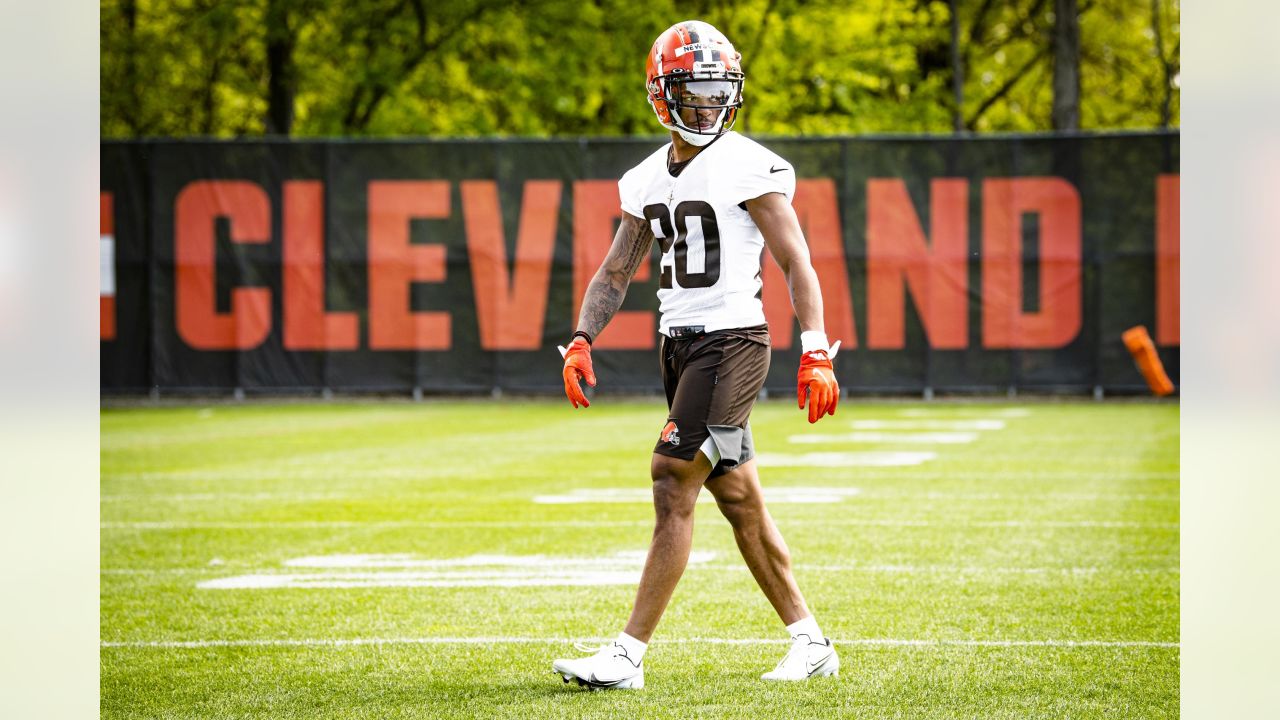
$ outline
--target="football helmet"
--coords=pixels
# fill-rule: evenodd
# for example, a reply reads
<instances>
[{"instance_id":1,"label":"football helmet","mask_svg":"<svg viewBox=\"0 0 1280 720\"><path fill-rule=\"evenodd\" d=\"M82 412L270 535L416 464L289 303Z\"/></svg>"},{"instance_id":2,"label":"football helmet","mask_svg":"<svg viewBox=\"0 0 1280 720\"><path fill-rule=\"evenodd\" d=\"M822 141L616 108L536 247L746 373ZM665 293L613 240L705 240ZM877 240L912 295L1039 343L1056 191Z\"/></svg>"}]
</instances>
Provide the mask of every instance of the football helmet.
<instances>
[{"instance_id":1,"label":"football helmet","mask_svg":"<svg viewBox=\"0 0 1280 720\"><path fill-rule=\"evenodd\" d=\"M646 68L648 99L662 125L678 133L687 142L696 146L704 146L732 127L742 103L742 89L745 77L741 69L741 56L725 36L710 24L700 21L685 21L670 27L657 38L649 54Z\"/></svg>"}]
</instances>

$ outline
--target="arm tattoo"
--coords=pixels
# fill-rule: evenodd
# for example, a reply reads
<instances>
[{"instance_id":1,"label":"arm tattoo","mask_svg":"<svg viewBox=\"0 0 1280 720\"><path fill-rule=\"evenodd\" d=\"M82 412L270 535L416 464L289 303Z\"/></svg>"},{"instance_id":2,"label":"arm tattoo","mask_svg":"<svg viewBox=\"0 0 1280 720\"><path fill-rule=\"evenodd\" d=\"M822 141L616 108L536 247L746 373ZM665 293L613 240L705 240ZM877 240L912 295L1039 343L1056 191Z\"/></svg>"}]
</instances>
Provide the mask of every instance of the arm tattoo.
<instances>
[{"instance_id":1,"label":"arm tattoo","mask_svg":"<svg viewBox=\"0 0 1280 720\"><path fill-rule=\"evenodd\" d=\"M577 329L596 337L610 321L621 305L632 277L643 262L647 259L653 240L652 230L646 222L624 217L607 257L588 288L584 298Z\"/></svg>"},{"instance_id":2,"label":"arm tattoo","mask_svg":"<svg viewBox=\"0 0 1280 720\"><path fill-rule=\"evenodd\" d=\"M625 248L625 257L620 258L620 273L625 275L627 284L642 262L647 258L653 239L652 229L645 223L627 221L619 229L619 237L615 241L615 246L620 240Z\"/></svg>"},{"instance_id":3,"label":"arm tattoo","mask_svg":"<svg viewBox=\"0 0 1280 720\"><path fill-rule=\"evenodd\" d=\"M607 282L597 281L592 282L585 295L578 325L578 329L587 333L593 337L597 337L611 319L621 305L626 291L617 288Z\"/></svg>"}]
</instances>

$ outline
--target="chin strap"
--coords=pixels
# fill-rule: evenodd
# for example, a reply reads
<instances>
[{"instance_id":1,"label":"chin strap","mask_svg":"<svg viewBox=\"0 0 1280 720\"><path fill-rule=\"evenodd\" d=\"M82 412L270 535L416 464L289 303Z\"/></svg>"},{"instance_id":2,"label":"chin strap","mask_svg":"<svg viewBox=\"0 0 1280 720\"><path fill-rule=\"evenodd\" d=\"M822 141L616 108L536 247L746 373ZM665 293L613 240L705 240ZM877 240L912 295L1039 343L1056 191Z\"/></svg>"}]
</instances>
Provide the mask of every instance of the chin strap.
<instances>
[{"instance_id":1,"label":"chin strap","mask_svg":"<svg viewBox=\"0 0 1280 720\"><path fill-rule=\"evenodd\" d=\"M720 130L715 134L702 134L694 132L682 126L677 122L663 126L676 132L689 144L698 147L704 147L731 129L731 127L724 126L727 116L723 111L718 121Z\"/></svg>"},{"instance_id":2,"label":"chin strap","mask_svg":"<svg viewBox=\"0 0 1280 720\"><path fill-rule=\"evenodd\" d=\"M707 135L692 133L680 128L676 128L676 132L689 144L698 147L703 147L709 144L720 135Z\"/></svg>"}]
</instances>

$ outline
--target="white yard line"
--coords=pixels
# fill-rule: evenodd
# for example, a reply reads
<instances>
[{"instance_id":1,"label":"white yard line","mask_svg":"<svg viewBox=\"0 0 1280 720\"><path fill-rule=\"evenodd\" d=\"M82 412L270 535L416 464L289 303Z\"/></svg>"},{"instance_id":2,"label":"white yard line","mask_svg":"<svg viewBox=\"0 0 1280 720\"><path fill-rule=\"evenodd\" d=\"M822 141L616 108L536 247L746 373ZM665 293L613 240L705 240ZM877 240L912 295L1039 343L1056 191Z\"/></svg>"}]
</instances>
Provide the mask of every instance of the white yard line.
<instances>
[{"instance_id":1,"label":"white yard line","mask_svg":"<svg viewBox=\"0 0 1280 720\"><path fill-rule=\"evenodd\" d=\"M460 558L426 558L408 554L340 554L292 558L283 563L284 567L311 571L286 573L268 571L209 579L197 583L197 588L218 590L235 589L407 587L515 587L633 585L638 582L646 557L645 551L623 551L606 556L586 557L531 555L514 556L478 554ZM689 567L696 567L715 558L715 552L699 551L689 556Z\"/></svg>"},{"instance_id":2,"label":"white yard line","mask_svg":"<svg viewBox=\"0 0 1280 720\"><path fill-rule=\"evenodd\" d=\"M652 527L653 520L567 521L436 521L367 521L231 522L102 522L99 527L104 530L180 530L203 529L281 529L390 528L455 528L476 527L480 528L539 527ZM1134 528L1175 529L1181 526L1177 523L1146 523L1119 521L971 521L967 522L906 519L824 519L820 521L782 518L779 524L788 525L797 524L831 526L921 527L1026 528Z\"/></svg>"},{"instance_id":3,"label":"white yard line","mask_svg":"<svg viewBox=\"0 0 1280 720\"><path fill-rule=\"evenodd\" d=\"M568 645L572 642L599 643L608 642L609 638L551 638L491 636L487 637L417 637L316 639L270 639L162 641L101 641L101 648L165 648L169 649L227 647L336 647L394 645L471 645L526 644ZM853 638L849 639L833 639L834 644L849 646L875 646L929 648L942 649L950 647L1043 648L1180 648L1179 642L1130 640L974 640ZM783 645L791 643L789 639L769 638L692 638L663 638L659 644L682 645Z\"/></svg>"},{"instance_id":4,"label":"white yard line","mask_svg":"<svg viewBox=\"0 0 1280 720\"><path fill-rule=\"evenodd\" d=\"M620 551L609 556L585 557L571 557L536 555L493 555L479 554L455 558L426 558L406 553L384 554L340 554L296 557L283 561L283 566L293 568L357 568L364 569L387 568L452 568L463 567L562 568L572 566L598 568L606 568L627 565L642 566L646 559L646 551ZM715 558L715 553L703 551L690 552L689 562L695 564L705 563Z\"/></svg>"},{"instance_id":5,"label":"white yard line","mask_svg":"<svg viewBox=\"0 0 1280 720\"><path fill-rule=\"evenodd\" d=\"M807 564L801 563L792 565L794 570L820 572L849 572L899 574L961 574L984 575L1070 575L1074 576L1104 574L1158 575L1180 574L1180 567L1154 568L1088 567L1003 567L935 565L929 566L899 565L851 565ZM698 570L716 570L747 569L745 565L717 565L701 565Z\"/></svg>"},{"instance_id":6,"label":"white yard line","mask_svg":"<svg viewBox=\"0 0 1280 720\"><path fill-rule=\"evenodd\" d=\"M1001 408L993 407L989 408L974 406L967 407L905 408L897 410L896 414L902 417L923 418L948 418L981 417L1020 418L1032 415L1030 408L1020 407Z\"/></svg>"},{"instance_id":7,"label":"white yard line","mask_svg":"<svg viewBox=\"0 0 1280 720\"><path fill-rule=\"evenodd\" d=\"M932 491L928 492L906 492L879 490L866 491L845 487L819 487L775 486L766 484L764 488L766 502L782 504L832 502L855 495L870 499L1009 500L1026 500L1176 502L1181 498L1176 494L1110 493L1029 493ZM101 495L101 502L267 502L345 501L359 500L403 501L409 499L439 499L442 494L420 493L393 496L356 493L262 493L137 494ZM579 488L566 493L533 496L536 504L563 504L653 502L651 490L647 485L628 488ZM979 476L955 474L896 475L895 479L913 480L946 479L1000 479L1000 473ZM714 498L708 494L698 497L701 503L714 503ZM1152 478L1149 473L1145 479L1176 479L1176 476L1159 475ZM1042 479L1037 476L1025 478L1031 480Z\"/></svg>"},{"instance_id":8,"label":"white yard line","mask_svg":"<svg viewBox=\"0 0 1280 720\"><path fill-rule=\"evenodd\" d=\"M385 467L371 471L365 466L337 465L320 460L311 459L315 466L301 466L297 463L273 463L269 469L242 470L238 469L217 471L206 470L154 471L105 475L104 479L116 480L157 481L210 481L215 482L238 481L266 481L285 480L310 483L329 481L355 482L446 481L453 475L452 471L417 465L403 468Z\"/></svg>"},{"instance_id":9,"label":"white yard line","mask_svg":"<svg viewBox=\"0 0 1280 720\"><path fill-rule=\"evenodd\" d=\"M1136 480L1178 480L1181 474L1177 472L1056 471L1032 472L1025 470L1002 471L997 469L981 472L967 471L943 472L900 471L893 468L903 465L919 465L914 461L919 452L859 453L834 453L838 455L868 456L878 460L883 456L908 462L884 462L868 463L862 467L884 466L889 468L882 477L906 480L928 480L947 479L970 480L1063 480L1072 481L1105 480L1125 481ZM219 500L227 497L258 496L268 499L292 497L295 493L203 493L186 494L114 493L101 496L104 500L127 499L202 499ZM285 483L299 481L299 478L279 475L248 476L240 475L226 475L214 479L227 481L276 482ZM438 497L439 493L417 490L399 492L397 488L392 489L397 497L418 498ZM368 492L324 494L335 499L370 497ZM184 481L190 478L178 475L158 475L146 479ZM135 476L105 476L106 481L128 481L142 478ZM337 482L347 483L359 479L345 476ZM791 459L798 456L787 454L778 454L781 459Z\"/></svg>"},{"instance_id":10,"label":"white yard line","mask_svg":"<svg viewBox=\"0 0 1280 720\"><path fill-rule=\"evenodd\" d=\"M888 527L958 527L981 528L1092 528L1115 529L1177 529L1181 526L1177 523L1147 523L1123 521L1033 521L1016 520L994 521L970 521L966 522L899 519L884 520L868 519L824 519L821 525ZM795 524L810 524L802 520L794 520ZM789 524L784 520L782 524Z\"/></svg>"},{"instance_id":11,"label":"white yard line","mask_svg":"<svg viewBox=\"0 0 1280 720\"><path fill-rule=\"evenodd\" d=\"M653 500L652 490L648 487L585 489L575 490L566 494L533 496L534 504L638 503L651 504ZM847 487L808 487L780 486L763 488L764 498L768 504L799 504L836 503L860 493L860 489ZM715 498L708 492L700 494L697 502L705 504L715 504Z\"/></svg>"},{"instance_id":12,"label":"white yard line","mask_svg":"<svg viewBox=\"0 0 1280 720\"><path fill-rule=\"evenodd\" d=\"M1006 428L1006 421L998 419L978 418L972 419L947 420L943 419L855 419L850 424L853 429L860 430L932 430L953 431L998 430Z\"/></svg>"},{"instance_id":13,"label":"white yard line","mask_svg":"<svg viewBox=\"0 0 1280 720\"><path fill-rule=\"evenodd\" d=\"M934 459L937 453L927 451L917 452L866 451L868 452L818 452L794 454L788 453L758 453L756 457L758 465L762 467L883 467L916 466Z\"/></svg>"},{"instance_id":14,"label":"white yard line","mask_svg":"<svg viewBox=\"0 0 1280 720\"><path fill-rule=\"evenodd\" d=\"M863 474L862 476L885 480L958 480L962 481L981 480L1020 481L1109 481L1122 482L1148 480L1180 480L1180 472L1153 472L1141 471L1132 473L1111 471L1052 471L1040 472L992 470L988 472L970 471L944 472L898 471L889 470L879 475Z\"/></svg>"},{"instance_id":15,"label":"white yard line","mask_svg":"<svg viewBox=\"0 0 1280 720\"><path fill-rule=\"evenodd\" d=\"M357 499L370 496L353 495L348 493L283 493L261 492L250 493L227 492L223 493L160 493L154 494L138 493L108 494L100 496L100 502L132 502L136 501L149 502L157 501L176 502L189 502L258 501L312 501Z\"/></svg>"},{"instance_id":16,"label":"white yard line","mask_svg":"<svg viewBox=\"0 0 1280 720\"><path fill-rule=\"evenodd\" d=\"M1049 493L947 492L939 491L914 493L890 491L872 491L859 494L865 499L886 500L967 500L990 501L1055 501L1156 502L1180 502L1180 497L1175 494L1154 495L1150 494L1100 493Z\"/></svg>"},{"instance_id":17,"label":"white yard line","mask_svg":"<svg viewBox=\"0 0 1280 720\"><path fill-rule=\"evenodd\" d=\"M511 528L544 527L558 528L652 526L653 520L618 520L604 521L553 520L549 521L318 521L262 522L243 521L175 522L168 521L108 522L99 523L102 530L180 530L203 529L284 529L398 528L448 529L457 528Z\"/></svg>"},{"instance_id":18,"label":"white yard line","mask_svg":"<svg viewBox=\"0 0 1280 720\"><path fill-rule=\"evenodd\" d=\"M641 570L601 570L566 572L554 572L544 569L523 572L477 571L426 572L414 571L345 572L325 573L258 573L206 580L196 584L199 589L220 590L272 589L410 588L422 587L445 588L471 587L568 587L622 585L636 585L640 580Z\"/></svg>"},{"instance_id":19,"label":"white yard line","mask_svg":"<svg viewBox=\"0 0 1280 720\"><path fill-rule=\"evenodd\" d=\"M931 565L915 566L909 565L808 564L800 563L791 565L794 570L817 572L843 572L897 574L949 574L1000 575L1076 575L1109 574L1155 575L1180 574L1180 567L1136 568L1096 566L1086 567L1021 567L987 566ZM103 568L99 571L101 575L142 576L175 576L220 574L237 569L263 575L276 574L288 574L286 570L273 571L244 566L236 567L221 566L197 568ZM748 571L747 565L740 563L695 565L688 567L686 571Z\"/></svg>"},{"instance_id":20,"label":"white yard line","mask_svg":"<svg viewBox=\"0 0 1280 720\"><path fill-rule=\"evenodd\" d=\"M255 568L246 573L204 579L196 583L197 588L211 590L444 587L534 587L632 585L638 582L647 552L636 550L595 557L478 554L451 558L430 558L407 553L313 555L286 559L281 567ZM1099 568L1001 568L896 565L846 564L842 565L797 565L799 570L910 573L960 572L970 574L1029 574L1057 574L1084 575L1098 572ZM691 554L688 562L690 570L703 569L741 571L745 568L737 563L710 565L716 556L714 552L700 551ZM209 565L225 572L222 561L218 558Z\"/></svg>"},{"instance_id":21,"label":"white yard line","mask_svg":"<svg viewBox=\"0 0 1280 720\"><path fill-rule=\"evenodd\" d=\"M978 437L978 432L890 432L863 431L841 434L797 434L788 437L788 442L795 444L843 443L866 444L966 444L974 442Z\"/></svg>"}]
</instances>

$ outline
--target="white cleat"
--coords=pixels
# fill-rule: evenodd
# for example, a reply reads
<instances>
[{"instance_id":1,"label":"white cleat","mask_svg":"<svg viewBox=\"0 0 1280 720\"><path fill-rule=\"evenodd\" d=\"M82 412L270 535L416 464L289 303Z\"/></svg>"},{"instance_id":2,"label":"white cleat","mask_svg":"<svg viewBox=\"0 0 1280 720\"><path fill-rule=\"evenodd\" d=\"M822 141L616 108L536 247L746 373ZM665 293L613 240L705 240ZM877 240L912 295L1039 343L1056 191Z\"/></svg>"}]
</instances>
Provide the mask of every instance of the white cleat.
<instances>
[{"instance_id":1,"label":"white cleat","mask_svg":"<svg viewBox=\"0 0 1280 720\"><path fill-rule=\"evenodd\" d=\"M830 640L825 638L820 642L812 641L807 633L794 637L791 648L774 670L763 674L761 679L775 681L802 681L814 677L837 676L840 664L838 656Z\"/></svg>"},{"instance_id":2,"label":"white cleat","mask_svg":"<svg viewBox=\"0 0 1280 720\"><path fill-rule=\"evenodd\" d=\"M614 641L599 648L595 648L575 643L575 647L582 652L597 651L592 656L575 659L558 659L553 662L553 672L561 676L566 684L575 680L579 686L592 690L617 689L642 689L644 685L643 661L634 664L624 648Z\"/></svg>"}]
</instances>

